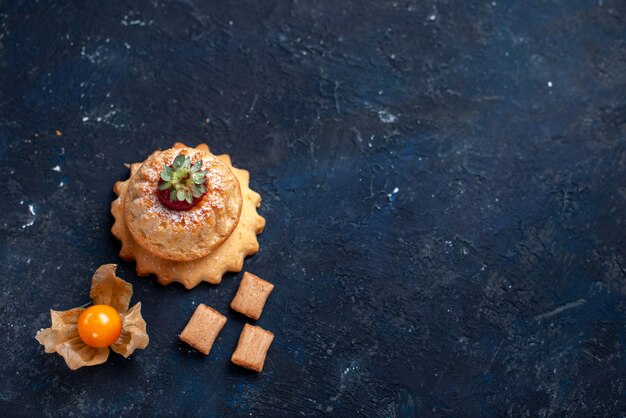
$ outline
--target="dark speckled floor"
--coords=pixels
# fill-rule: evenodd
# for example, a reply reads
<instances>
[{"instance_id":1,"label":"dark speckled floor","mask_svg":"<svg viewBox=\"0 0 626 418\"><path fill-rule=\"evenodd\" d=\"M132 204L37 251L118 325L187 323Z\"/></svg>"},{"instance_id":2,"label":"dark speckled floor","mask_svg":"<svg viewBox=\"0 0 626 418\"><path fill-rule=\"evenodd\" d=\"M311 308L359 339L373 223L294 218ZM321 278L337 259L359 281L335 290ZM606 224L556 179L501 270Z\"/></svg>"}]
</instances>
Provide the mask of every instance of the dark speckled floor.
<instances>
[{"instance_id":1,"label":"dark speckled floor","mask_svg":"<svg viewBox=\"0 0 626 418\"><path fill-rule=\"evenodd\" d=\"M3 181L0 269L0 408L6 416L145 416L166 415L237 416L522 416L555 417L624 416L626 404L626 3L620 0L484 1L128 1L80 2L0 0L0 171ZM262 194L267 227L260 239L261 251L245 263L247 269L277 284L259 324L277 334L262 375L238 369L228 361L245 320L227 310L241 275L227 275L220 286L202 285L190 292L178 285L162 287L152 278L137 278L133 264L118 260L119 243L110 235L112 184L128 175L124 163L141 160L153 150L176 142L206 143L252 173L252 187ZM91 273L102 263L120 262L119 275L132 282L148 323L151 345L128 360L113 355L107 364L71 372L57 355L44 355L34 333L49 324L49 308L66 309L87 303ZM176 337L199 302L228 314L229 321L208 359L190 350Z\"/></svg>"}]
</instances>

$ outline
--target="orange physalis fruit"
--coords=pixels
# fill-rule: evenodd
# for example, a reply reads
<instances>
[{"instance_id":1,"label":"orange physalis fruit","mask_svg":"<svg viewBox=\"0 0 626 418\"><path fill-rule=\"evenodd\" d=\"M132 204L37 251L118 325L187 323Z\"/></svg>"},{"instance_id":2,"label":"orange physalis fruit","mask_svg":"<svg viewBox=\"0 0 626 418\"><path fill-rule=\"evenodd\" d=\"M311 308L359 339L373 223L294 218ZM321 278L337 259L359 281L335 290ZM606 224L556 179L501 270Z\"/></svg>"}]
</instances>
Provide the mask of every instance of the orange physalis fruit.
<instances>
[{"instance_id":1,"label":"orange physalis fruit","mask_svg":"<svg viewBox=\"0 0 626 418\"><path fill-rule=\"evenodd\" d=\"M78 319L77 327L80 338L88 345L92 347L99 348L107 347L111 345L118 339L121 334L122 328L122 323L120 315L115 309L107 305L93 305L82 312Z\"/></svg>"}]
</instances>

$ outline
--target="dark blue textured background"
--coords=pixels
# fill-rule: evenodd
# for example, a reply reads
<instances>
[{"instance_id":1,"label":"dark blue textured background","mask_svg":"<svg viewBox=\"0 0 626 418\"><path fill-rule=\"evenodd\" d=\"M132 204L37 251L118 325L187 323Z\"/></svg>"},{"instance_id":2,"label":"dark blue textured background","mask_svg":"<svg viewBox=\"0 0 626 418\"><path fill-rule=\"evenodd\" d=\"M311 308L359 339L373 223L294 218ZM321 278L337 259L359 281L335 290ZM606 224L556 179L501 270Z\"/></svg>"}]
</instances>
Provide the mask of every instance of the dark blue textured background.
<instances>
[{"instance_id":1,"label":"dark blue textured background","mask_svg":"<svg viewBox=\"0 0 626 418\"><path fill-rule=\"evenodd\" d=\"M0 0L0 172L2 176L0 284L0 409L7 415L39 416L136 415L409 416L624 416L626 372L626 67L626 3L620 0L495 1L204 1L198 0L77 2ZM276 333L263 374L250 373L228 363L245 320L227 309L241 275L227 275L219 286L203 284L192 291L135 276L133 264L118 261L119 243L110 235L112 184L128 175L123 163L141 161L155 148L166 148L179 139L193 145L204 141L217 153L230 153L235 165L251 170L251 186L264 197L260 212L268 221L259 252L243 266L277 285L258 324ZM134 301L141 301L152 343L129 360L113 354L107 364L72 372L57 355L45 355L33 335L50 322L48 309L67 309L87 303L91 274L101 263L120 262L119 274L134 284ZM176 337L199 302L211 305L230 318L208 358L195 353Z\"/></svg>"}]
</instances>

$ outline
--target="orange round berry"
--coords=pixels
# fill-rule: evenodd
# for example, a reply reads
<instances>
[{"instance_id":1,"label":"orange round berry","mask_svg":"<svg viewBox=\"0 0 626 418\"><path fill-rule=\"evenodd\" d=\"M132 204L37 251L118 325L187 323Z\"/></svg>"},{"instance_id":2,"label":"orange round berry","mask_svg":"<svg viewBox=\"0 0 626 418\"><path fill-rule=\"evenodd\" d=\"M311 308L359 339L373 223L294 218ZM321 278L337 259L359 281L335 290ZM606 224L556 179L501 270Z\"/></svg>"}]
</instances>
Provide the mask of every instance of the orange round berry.
<instances>
[{"instance_id":1,"label":"orange round berry","mask_svg":"<svg viewBox=\"0 0 626 418\"><path fill-rule=\"evenodd\" d=\"M79 317L77 325L80 338L89 346L97 348L107 347L111 345L118 339L121 334L122 328L122 322L119 314L113 307L106 305L93 305L83 311Z\"/></svg>"}]
</instances>

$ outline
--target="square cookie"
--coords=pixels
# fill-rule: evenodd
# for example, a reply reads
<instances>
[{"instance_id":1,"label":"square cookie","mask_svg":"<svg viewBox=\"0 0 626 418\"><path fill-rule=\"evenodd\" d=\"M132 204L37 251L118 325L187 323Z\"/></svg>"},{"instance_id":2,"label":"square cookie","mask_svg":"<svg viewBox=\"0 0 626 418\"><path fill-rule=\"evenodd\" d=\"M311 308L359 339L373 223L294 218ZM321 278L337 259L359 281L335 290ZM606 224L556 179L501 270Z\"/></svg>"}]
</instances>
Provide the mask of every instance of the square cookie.
<instances>
[{"instance_id":1,"label":"square cookie","mask_svg":"<svg viewBox=\"0 0 626 418\"><path fill-rule=\"evenodd\" d=\"M274 285L248 272L245 272L237 292L231 303L231 308L236 311L241 313L255 320L258 320L262 312L267 299L274 288Z\"/></svg>"},{"instance_id":2,"label":"square cookie","mask_svg":"<svg viewBox=\"0 0 626 418\"><path fill-rule=\"evenodd\" d=\"M244 328L241 333L237 347L231 358L232 362L238 365L258 372L262 372L267 352L274 338L274 334L260 327L245 324Z\"/></svg>"},{"instance_id":3,"label":"square cookie","mask_svg":"<svg viewBox=\"0 0 626 418\"><path fill-rule=\"evenodd\" d=\"M226 317L214 309L203 304L200 304L179 337L183 341L190 345L203 354L208 355L216 338L227 321Z\"/></svg>"}]
</instances>

